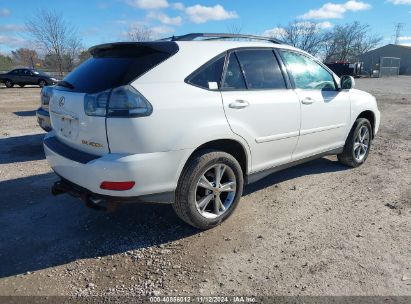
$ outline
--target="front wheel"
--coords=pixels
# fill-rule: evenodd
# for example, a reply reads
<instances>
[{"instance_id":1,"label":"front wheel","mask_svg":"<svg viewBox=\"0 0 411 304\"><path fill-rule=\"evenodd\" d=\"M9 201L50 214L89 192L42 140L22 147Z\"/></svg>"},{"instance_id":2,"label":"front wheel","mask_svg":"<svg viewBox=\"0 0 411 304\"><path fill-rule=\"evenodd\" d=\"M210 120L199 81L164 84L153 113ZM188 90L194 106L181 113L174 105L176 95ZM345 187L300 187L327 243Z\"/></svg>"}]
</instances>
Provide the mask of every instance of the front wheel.
<instances>
[{"instance_id":1,"label":"front wheel","mask_svg":"<svg viewBox=\"0 0 411 304\"><path fill-rule=\"evenodd\" d=\"M223 152L211 150L200 151L190 158L181 175L176 192L176 199L173 207L178 216L187 223L199 229L209 229L215 227L230 216L235 209L242 195L243 187L243 173L240 165L236 159L230 154Z\"/></svg>"},{"instance_id":2,"label":"front wheel","mask_svg":"<svg viewBox=\"0 0 411 304\"><path fill-rule=\"evenodd\" d=\"M345 144L344 149L342 153L337 155L339 161L343 164L352 167L357 167L363 164L366 160L370 151L372 135L372 128L370 123L367 119L363 118L358 118L355 122L349 134Z\"/></svg>"}]
</instances>

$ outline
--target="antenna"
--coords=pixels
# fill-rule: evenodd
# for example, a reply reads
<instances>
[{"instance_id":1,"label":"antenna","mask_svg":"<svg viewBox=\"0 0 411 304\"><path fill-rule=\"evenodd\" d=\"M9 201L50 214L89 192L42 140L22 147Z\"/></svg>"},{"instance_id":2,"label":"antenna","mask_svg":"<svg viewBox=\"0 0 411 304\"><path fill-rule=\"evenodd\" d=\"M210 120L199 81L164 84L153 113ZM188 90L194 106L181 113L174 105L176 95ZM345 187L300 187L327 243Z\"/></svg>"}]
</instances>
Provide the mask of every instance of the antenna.
<instances>
[{"instance_id":1,"label":"antenna","mask_svg":"<svg viewBox=\"0 0 411 304\"><path fill-rule=\"evenodd\" d=\"M394 42L395 44L399 44L399 40L401 33L402 30L404 26L404 23L397 23L395 26L395 38Z\"/></svg>"}]
</instances>

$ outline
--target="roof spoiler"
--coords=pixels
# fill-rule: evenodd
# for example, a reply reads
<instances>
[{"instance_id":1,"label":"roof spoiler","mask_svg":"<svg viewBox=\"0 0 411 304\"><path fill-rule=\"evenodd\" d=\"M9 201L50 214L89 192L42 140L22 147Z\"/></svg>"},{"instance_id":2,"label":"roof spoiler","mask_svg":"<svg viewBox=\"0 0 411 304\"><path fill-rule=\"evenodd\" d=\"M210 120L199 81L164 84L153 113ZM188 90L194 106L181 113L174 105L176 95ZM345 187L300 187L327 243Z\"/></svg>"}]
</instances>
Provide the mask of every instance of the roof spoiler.
<instances>
[{"instance_id":1,"label":"roof spoiler","mask_svg":"<svg viewBox=\"0 0 411 304\"><path fill-rule=\"evenodd\" d=\"M150 50L160 52L171 54L175 54L179 49L177 44L164 41L155 41L151 42L119 42L109 43L97 45L92 47L88 50L92 56L102 56L114 53L121 50L121 53L125 53L130 52L131 55L139 52L139 50L145 52Z\"/></svg>"}]
</instances>

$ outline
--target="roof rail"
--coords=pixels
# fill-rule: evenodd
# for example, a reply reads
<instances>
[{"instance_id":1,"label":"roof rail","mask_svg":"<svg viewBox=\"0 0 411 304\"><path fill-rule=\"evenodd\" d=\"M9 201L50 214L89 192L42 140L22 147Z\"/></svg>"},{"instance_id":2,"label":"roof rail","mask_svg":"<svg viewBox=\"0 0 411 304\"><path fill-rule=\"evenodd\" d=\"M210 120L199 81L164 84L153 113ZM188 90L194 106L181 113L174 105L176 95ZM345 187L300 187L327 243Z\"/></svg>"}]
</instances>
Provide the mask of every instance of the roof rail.
<instances>
[{"instance_id":1,"label":"roof rail","mask_svg":"<svg viewBox=\"0 0 411 304\"><path fill-rule=\"evenodd\" d=\"M268 41L277 44L286 44L283 42L275 38L251 35L236 34L222 33L190 33L184 35L178 36L174 36L162 39L160 40L182 41L192 41L196 39L197 38L207 38L203 40L232 39L240 38L243 39L259 40Z\"/></svg>"}]
</instances>

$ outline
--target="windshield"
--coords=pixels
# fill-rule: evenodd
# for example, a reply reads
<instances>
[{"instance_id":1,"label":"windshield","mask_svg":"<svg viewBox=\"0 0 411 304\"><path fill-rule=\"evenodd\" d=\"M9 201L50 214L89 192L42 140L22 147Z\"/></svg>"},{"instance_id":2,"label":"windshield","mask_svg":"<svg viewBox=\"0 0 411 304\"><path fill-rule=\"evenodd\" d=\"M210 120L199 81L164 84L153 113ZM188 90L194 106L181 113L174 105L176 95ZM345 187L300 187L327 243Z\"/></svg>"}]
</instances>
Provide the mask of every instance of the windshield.
<instances>
[{"instance_id":1,"label":"windshield","mask_svg":"<svg viewBox=\"0 0 411 304\"><path fill-rule=\"evenodd\" d=\"M40 75L49 76L49 74L46 74L48 73L42 71L32 70L32 73L36 75Z\"/></svg>"}]
</instances>

